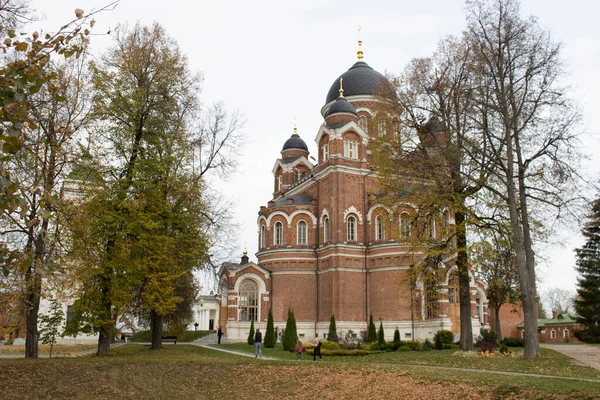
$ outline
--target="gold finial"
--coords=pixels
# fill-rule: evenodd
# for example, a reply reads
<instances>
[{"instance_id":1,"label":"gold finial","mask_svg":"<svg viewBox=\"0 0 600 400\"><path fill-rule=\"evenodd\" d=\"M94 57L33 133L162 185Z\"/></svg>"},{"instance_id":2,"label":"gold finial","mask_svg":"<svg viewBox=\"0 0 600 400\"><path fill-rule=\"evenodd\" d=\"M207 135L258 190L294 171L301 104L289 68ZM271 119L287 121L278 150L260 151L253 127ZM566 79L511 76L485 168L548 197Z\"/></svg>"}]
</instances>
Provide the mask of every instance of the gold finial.
<instances>
[{"instance_id":1,"label":"gold finial","mask_svg":"<svg viewBox=\"0 0 600 400\"><path fill-rule=\"evenodd\" d=\"M297 130L296 117L294 117L294 131L293 129L294 134L297 134Z\"/></svg>"},{"instance_id":2,"label":"gold finial","mask_svg":"<svg viewBox=\"0 0 600 400\"><path fill-rule=\"evenodd\" d=\"M243 253L244 256L247 256L248 253L247 248L247 243L245 243L245 245Z\"/></svg>"},{"instance_id":3,"label":"gold finial","mask_svg":"<svg viewBox=\"0 0 600 400\"><path fill-rule=\"evenodd\" d=\"M358 61L362 61L363 59L362 41L361 36L361 30L362 28L359 24L358 31L358 49L357 51Z\"/></svg>"},{"instance_id":4,"label":"gold finial","mask_svg":"<svg viewBox=\"0 0 600 400\"><path fill-rule=\"evenodd\" d=\"M344 97L343 94L344 94L343 85L343 78L340 77L340 85L339 94L340 96L338 97Z\"/></svg>"}]
</instances>

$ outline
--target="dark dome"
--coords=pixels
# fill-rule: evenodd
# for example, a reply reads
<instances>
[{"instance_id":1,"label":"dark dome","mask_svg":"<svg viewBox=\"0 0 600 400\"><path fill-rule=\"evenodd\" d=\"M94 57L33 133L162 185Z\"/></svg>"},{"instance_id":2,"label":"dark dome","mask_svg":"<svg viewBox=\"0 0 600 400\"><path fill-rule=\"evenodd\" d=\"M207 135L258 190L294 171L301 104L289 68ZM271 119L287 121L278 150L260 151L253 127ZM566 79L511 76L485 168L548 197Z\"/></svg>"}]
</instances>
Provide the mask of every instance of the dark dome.
<instances>
[{"instance_id":1,"label":"dark dome","mask_svg":"<svg viewBox=\"0 0 600 400\"><path fill-rule=\"evenodd\" d=\"M284 144L282 151L288 150L291 149L298 149L303 150L308 152L308 149L306 144L300 137L297 133L294 133Z\"/></svg>"},{"instance_id":2,"label":"dark dome","mask_svg":"<svg viewBox=\"0 0 600 400\"><path fill-rule=\"evenodd\" d=\"M387 84L386 78L380 73L372 69L368 64L363 61L358 61L347 71L335 80L327 95L326 104L334 100L339 96L340 82L340 78L343 78L343 83L344 95L347 97L357 95L372 95L377 94L382 84Z\"/></svg>"},{"instance_id":3,"label":"dark dome","mask_svg":"<svg viewBox=\"0 0 600 400\"><path fill-rule=\"evenodd\" d=\"M340 96L331 106L328 111L326 115L327 116L331 115L335 113L350 113L356 115L357 115L357 113L355 109L345 98Z\"/></svg>"}]
</instances>

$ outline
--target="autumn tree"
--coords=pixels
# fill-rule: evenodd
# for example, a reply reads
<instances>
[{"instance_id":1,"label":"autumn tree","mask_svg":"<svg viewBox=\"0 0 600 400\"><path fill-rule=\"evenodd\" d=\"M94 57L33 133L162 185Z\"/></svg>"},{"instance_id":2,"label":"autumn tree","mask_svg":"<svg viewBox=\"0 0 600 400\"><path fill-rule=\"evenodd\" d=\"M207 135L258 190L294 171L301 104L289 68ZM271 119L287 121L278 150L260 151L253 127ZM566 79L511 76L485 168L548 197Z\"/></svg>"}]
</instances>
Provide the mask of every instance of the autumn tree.
<instances>
[{"instance_id":1,"label":"autumn tree","mask_svg":"<svg viewBox=\"0 0 600 400\"><path fill-rule=\"evenodd\" d=\"M373 142L373 162L379 175L383 193L392 194L391 201L398 201L398 193L417 206L410 237L415 249L426 249L427 255L425 262L437 266L442 260L451 258L455 253L458 272L461 334L460 345L463 351L471 350L473 346L471 305L467 246L467 226L476 220L473 204L473 199L483 187L487 174L485 167L487 161L481 131L473 122L479 115L472 92L476 84L471 59L472 51L468 42L454 38L447 38L439 43L438 49L431 57L412 60L402 75L391 80L395 83L395 95L385 106L385 111L399 118L398 132Z\"/></svg>"},{"instance_id":2,"label":"autumn tree","mask_svg":"<svg viewBox=\"0 0 600 400\"><path fill-rule=\"evenodd\" d=\"M211 205L206 177L211 172L226 174L236 165L231 160L241 137L239 116L228 113L220 103L201 111L199 98L201 76L190 71L185 57L160 25L145 27L138 24L133 29L121 28L112 46L99 62L91 64L94 86L93 116L95 120L97 148L94 155L103 179L89 194L89 204L98 203L88 209L92 228L80 226L98 233L97 241L101 250L96 263L81 263L83 276L79 308L87 311L88 321L95 321L94 331L100 333L98 355L106 355L117 318L124 312L138 311L138 315L148 319L152 332L152 348L160 348L163 326L182 306L189 311L192 300L194 282L190 274L203 266L208 257L208 250L213 244L208 235L210 227L219 224L218 205ZM97 240L79 244L85 248Z\"/></svg>"},{"instance_id":3,"label":"autumn tree","mask_svg":"<svg viewBox=\"0 0 600 400\"><path fill-rule=\"evenodd\" d=\"M573 311L575 292L567 289L559 288L553 287L555 288L549 288L544 291L542 297L543 302L548 308L552 313L557 312L558 314L571 312Z\"/></svg>"},{"instance_id":4,"label":"autumn tree","mask_svg":"<svg viewBox=\"0 0 600 400\"><path fill-rule=\"evenodd\" d=\"M580 118L576 108L568 96L568 88L564 87L561 80L564 70L560 54L560 44L553 41L549 32L541 28L535 18L525 18L520 15L518 0L468 0L467 5L467 28L466 37L473 49L474 69L478 77L477 106L483 116L479 119L480 128L484 134L488 158L493 167L487 169L490 173L486 186L508 210L524 315L525 335L525 359L539 358L540 354L537 328L535 259L532 209L537 208L548 214L548 218L569 215L573 203L581 199L573 188L577 178L576 136L572 130Z\"/></svg>"},{"instance_id":5,"label":"autumn tree","mask_svg":"<svg viewBox=\"0 0 600 400\"><path fill-rule=\"evenodd\" d=\"M470 249L472 255L471 258L475 266L477 275L481 280L487 284L486 295L489 307L494 309L495 313L494 330L497 334L500 341L501 337L500 308L507 303L516 301L518 298L518 279L515 262L514 249L509 235L504 230L487 230L485 240L480 241L473 244Z\"/></svg>"},{"instance_id":6,"label":"autumn tree","mask_svg":"<svg viewBox=\"0 0 600 400\"><path fill-rule=\"evenodd\" d=\"M591 211L582 232L587 242L581 248L576 250L577 257L576 268L579 274L577 291L577 295L574 302L575 310L578 316L577 321L584 325L585 329L575 331L576 337L580 340L587 342L600 343L600 199L596 199L592 204Z\"/></svg>"}]
</instances>

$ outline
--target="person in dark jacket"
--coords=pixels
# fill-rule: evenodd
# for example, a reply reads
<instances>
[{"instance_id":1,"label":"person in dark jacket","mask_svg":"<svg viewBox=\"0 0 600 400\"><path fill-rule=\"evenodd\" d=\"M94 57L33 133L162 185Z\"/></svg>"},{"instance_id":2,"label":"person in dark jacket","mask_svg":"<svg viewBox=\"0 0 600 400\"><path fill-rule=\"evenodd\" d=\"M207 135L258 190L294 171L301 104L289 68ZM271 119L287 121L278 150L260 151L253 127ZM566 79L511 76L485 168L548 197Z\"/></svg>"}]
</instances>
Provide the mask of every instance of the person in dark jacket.
<instances>
[{"instance_id":1,"label":"person in dark jacket","mask_svg":"<svg viewBox=\"0 0 600 400\"><path fill-rule=\"evenodd\" d=\"M314 347L313 354L313 361L316 361L316 357L319 356L320 360L323 361L323 359L321 353L321 342L318 337L318 334L315 334L315 338L313 342Z\"/></svg>"},{"instance_id":2,"label":"person in dark jacket","mask_svg":"<svg viewBox=\"0 0 600 400\"><path fill-rule=\"evenodd\" d=\"M262 358L262 334L260 331L260 329L256 329L255 336L254 335L255 347L255 358L258 357Z\"/></svg>"},{"instance_id":3,"label":"person in dark jacket","mask_svg":"<svg viewBox=\"0 0 600 400\"><path fill-rule=\"evenodd\" d=\"M221 326L219 326L217 332L218 340L218 344L222 343L221 342L221 338L223 334L223 332Z\"/></svg>"}]
</instances>

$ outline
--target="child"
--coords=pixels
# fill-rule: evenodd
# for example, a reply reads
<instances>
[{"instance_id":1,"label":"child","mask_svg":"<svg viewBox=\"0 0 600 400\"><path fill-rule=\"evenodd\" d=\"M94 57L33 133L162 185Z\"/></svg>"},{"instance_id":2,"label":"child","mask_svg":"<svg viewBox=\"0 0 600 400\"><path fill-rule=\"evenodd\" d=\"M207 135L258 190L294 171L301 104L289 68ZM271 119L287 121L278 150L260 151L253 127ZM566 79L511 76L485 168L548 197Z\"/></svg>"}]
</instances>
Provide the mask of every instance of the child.
<instances>
[{"instance_id":1,"label":"child","mask_svg":"<svg viewBox=\"0 0 600 400\"><path fill-rule=\"evenodd\" d=\"M303 345L301 340L298 340L297 345L296 351L297 353L297 360L301 360L303 349Z\"/></svg>"}]
</instances>

